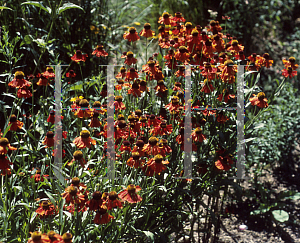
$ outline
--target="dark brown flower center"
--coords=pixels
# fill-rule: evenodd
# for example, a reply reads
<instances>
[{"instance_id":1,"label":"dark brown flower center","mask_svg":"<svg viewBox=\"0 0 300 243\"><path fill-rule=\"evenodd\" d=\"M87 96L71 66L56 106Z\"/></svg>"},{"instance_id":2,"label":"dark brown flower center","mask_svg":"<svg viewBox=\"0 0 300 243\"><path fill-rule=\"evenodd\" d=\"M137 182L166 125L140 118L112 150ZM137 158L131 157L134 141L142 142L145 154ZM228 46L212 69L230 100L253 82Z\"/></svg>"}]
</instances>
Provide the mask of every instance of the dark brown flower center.
<instances>
[{"instance_id":1,"label":"dark brown flower center","mask_svg":"<svg viewBox=\"0 0 300 243\"><path fill-rule=\"evenodd\" d=\"M139 157L139 152L134 152L132 153L132 157L134 160L138 160L140 156Z\"/></svg>"},{"instance_id":2,"label":"dark brown flower center","mask_svg":"<svg viewBox=\"0 0 300 243\"><path fill-rule=\"evenodd\" d=\"M113 191L109 193L109 199L112 201L116 200L118 196L116 192L114 191Z\"/></svg>"},{"instance_id":3,"label":"dark brown flower center","mask_svg":"<svg viewBox=\"0 0 300 243\"><path fill-rule=\"evenodd\" d=\"M80 183L80 179L78 177L74 177L73 179L72 177L71 184L75 186L79 186Z\"/></svg>"},{"instance_id":4,"label":"dark brown flower center","mask_svg":"<svg viewBox=\"0 0 300 243\"><path fill-rule=\"evenodd\" d=\"M103 206L98 210L99 214L103 215L107 213L107 207L105 206Z\"/></svg>"},{"instance_id":5,"label":"dark brown flower center","mask_svg":"<svg viewBox=\"0 0 300 243\"><path fill-rule=\"evenodd\" d=\"M75 196L77 193L77 188L73 186L72 185L69 189L69 191L68 191L70 195Z\"/></svg>"},{"instance_id":6,"label":"dark brown flower center","mask_svg":"<svg viewBox=\"0 0 300 243\"><path fill-rule=\"evenodd\" d=\"M95 101L93 105L93 107L98 108L102 107L101 106L101 103L99 101Z\"/></svg>"},{"instance_id":7,"label":"dark brown flower center","mask_svg":"<svg viewBox=\"0 0 300 243\"><path fill-rule=\"evenodd\" d=\"M75 151L73 154L74 159L77 160L81 160L83 157L83 153L82 152L78 150L79 151Z\"/></svg>"},{"instance_id":8,"label":"dark brown flower center","mask_svg":"<svg viewBox=\"0 0 300 243\"><path fill-rule=\"evenodd\" d=\"M154 137L150 137L149 139L149 143L151 146L155 146L158 142L158 138Z\"/></svg>"},{"instance_id":9,"label":"dark brown flower center","mask_svg":"<svg viewBox=\"0 0 300 243\"><path fill-rule=\"evenodd\" d=\"M41 240L42 234L41 232L36 231L32 233L31 237L33 241L37 241Z\"/></svg>"},{"instance_id":10,"label":"dark brown flower center","mask_svg":"<svg viewBox=\"0 0 300 243\"><path fill-rule=\"evenodd\" d=\"M10 120L11 124L12 123L17 121L17 119L16 115L11 115Z\"/></svg>"},{"instance_id":11,"label":"dark brown flower center","mask_svg":"<svg viewBox=\"0 0 300 243\"><path fill-rule=\"evenodd\" d=\"M54 137L54 133L52 131L48 131L46 135L48 139L49 138L53 138Z\"/></svg>"},{"instance_id":12,"label":"dark brown flower center","mask_svg":"<svg viewBox=\"0 0 300 243\"><path fill-rule=\"evenodd\" d=\"M163 159L163 156L159 154L154 157L155 163L161 163Z\"/></svg>"},{"instance_id":13,"label":"dark brown flower center","mask_svg":"<svg viewBox=\"0 0 300 243\"><path fill-rule=\"evenodd\" d=\"M136 110L135 113L139 118L142 114L142 111L140 110Z\"/></svg>"},{"instance_id":14,"label":"dark brown flower center","mask_svg":"<svg viewBox=\"0 0 300 243\"><path fill-rule=\"evenodd\" d=\"M142 148L144 145L145 144L143 140L139 140L136 142L136 146L139 146L137 147Z\"/></svg>"},{"instance_id":15,"label":"dark brown flower center","mask_svg":"<svg viewBox=\"0 0 300 243\"><path fill-rule=\"evenodd\" d=\"M88 130L84 130L80 132L81 139L82 138L89 138L90 136L90 132Z\"/></svg>"},{"instance_id":16,"label":"dark brown flower center","mask_svg":"<svg viewBox=\"0 0 300 243\"><path fill-rule=\"evenodd\" d=\"M164 122L163 121L160 125L161 128L166 128L167 124Z\"/></svg>"},{"instance_id":17,"label":"dark brown flower center","mask_svg":"<svg viewBox=\"0 0 300 243\"><path fill-rule=\"evenodd\" d=\"M129 194L134 193L135 193L136 189L135 185L131 184L127 186L127 190Z\"/></svg>"},{"instance_id":18,"label":"dark brown flower center","mask_svg":"<svg viewBox=\"0 0 300 243\"><path fill-rule=\"evenodd\" d=\"M102 195L101 192L97 191L93 193L92 196L94 200L100 200Z\"/></svg>"},{"instance_id":19,"label":"dark brown flower center","mask_svg":"<svg viewBox=\"0 0 300 243\"><path fill-rule=\"evenodd\" d=\"M64 241L65 242L71 242L72 238L72 234L70 233L64 233L62 237L62 238Z\"/></svg>"},{"instance_id":20,"label":"dark brown flower center","mask_svg":"<svg viewBox=\"0 0 300 243\"><path fill-rule=\"evenodd\" d=\"M260 101L264 100L265 96L265 93L264 92L260 92L260 94L259 92L257 96Z\"/></svg>"},{"instance_id":21,"label":"dark brown flower center","mask_svg":"<svg viewBox=\"0 0 300 243\"><path fill-rule=\"evenodd\" d=\"M148 119L144 116L141 116L140 118L140 122L145 123L147 120Z\"/></svg>"},{"instance_id":22,"label":"dark brown flower center","mask_svg":"<svg viewBox=\"0 0 300 243\"><path fill-rule=\"evenodd\" d=\"M126 127L126 122L124 120L120 120L118 123L118 127L122 129Z\"/></svg>"},{"instance_id":23,"label":"dark brown flower center","mask_svg":"<svg viewBox=\"0 0 300 243\"><path fill-rule=\"evenodd\" d=\"M81 101L80 99L79 106L82 108L88 108L89 104L88 100L84 99L82 99Z\"/></svg>"},{"instance_id":24,"label":"dark brown flower center","mask_svg":"<svg viewBox=\"0 0 300 243\"><path fill-rule=\"evenodd\" d=\"M150 30L151 28L151 27L150 23L145 23L144 26L145 31L146 30Z\"/></svg>"}]
</instances>

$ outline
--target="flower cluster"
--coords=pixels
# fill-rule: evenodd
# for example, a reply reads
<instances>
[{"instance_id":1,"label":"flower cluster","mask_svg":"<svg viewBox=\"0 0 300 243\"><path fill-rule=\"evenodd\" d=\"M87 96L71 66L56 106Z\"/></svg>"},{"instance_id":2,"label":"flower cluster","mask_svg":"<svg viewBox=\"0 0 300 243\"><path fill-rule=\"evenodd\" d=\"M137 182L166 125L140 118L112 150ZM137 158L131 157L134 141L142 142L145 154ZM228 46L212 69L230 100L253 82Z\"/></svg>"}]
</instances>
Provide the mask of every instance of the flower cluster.
<instances>
[{"instance_id":1,"label":"flower cluster","mask_svg":"<svg viewBox=\"0 0 300 243\"><path fill-rule=\"evenodd\" d=\"M32 94L28 88L29 87L31 86L31 82L25 80L24 76L25 76L23 72L21 71L17 71L15 74L14 78L8 85L13 88L17 88L17 94L18 98L24 98L26 99L32 97Z\"/></svg>"},{"instance_id":2,"label":"flower cluster","mask_svg":"<svg viewBox=\"0 0 300 243\"><path fill-rule=\"evenodd\" d=\"M50 231L46 234L38 231L34 231L36 232L31 233L31 238L26 242L29 243L68 243L72 243L72 239L73 237L71 233L64 233L62 236L53 231Z\"/></svg>"}]
</instances>

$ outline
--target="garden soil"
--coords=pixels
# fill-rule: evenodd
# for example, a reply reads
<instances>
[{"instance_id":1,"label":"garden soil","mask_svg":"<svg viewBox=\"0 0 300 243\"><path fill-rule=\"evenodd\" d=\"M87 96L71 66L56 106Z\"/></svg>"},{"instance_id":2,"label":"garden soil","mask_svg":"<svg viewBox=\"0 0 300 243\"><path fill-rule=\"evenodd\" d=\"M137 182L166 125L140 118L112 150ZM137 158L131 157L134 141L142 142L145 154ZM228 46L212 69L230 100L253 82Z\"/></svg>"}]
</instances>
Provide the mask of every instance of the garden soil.
<instances>
[{"instance_id":1,"label":"garden soil","mask_svg":"<svg viewBox=\"0 0 300 243\"><path fill-rule=\"evenodd\" d=\"M250 215L251 209L249 203L233 205L232 212L221 218L220 232L217 237L210 239L207 243L261 243L265 242L276 243L300 243L300 200L285 199L281 201L286 205L284 209L289 215L289 220L284 223L275 223L271 215ZM259 180L265 188L275 191L274 198L281 192L291 191L300 192L300 147L299 145L295 147L290 158L288 158L287 163L291 163L292 166L284 168L277 163L274 167L270 169L270 173L266 173L263 177L259 178ZM192 242L199 243L206 243L202 238L203 234L199 233L199 225L195 222L193 229L193 237L191 237L191 225L187 219L186 226L181 235L186 235L186 237L179 238L174 234L173 242L186 243ZM246 189L250 189L249 185L246 180L240 185ZM240 225L246 225L248 229L242 230L239 229Z\"/></svg>"}]
</instances>

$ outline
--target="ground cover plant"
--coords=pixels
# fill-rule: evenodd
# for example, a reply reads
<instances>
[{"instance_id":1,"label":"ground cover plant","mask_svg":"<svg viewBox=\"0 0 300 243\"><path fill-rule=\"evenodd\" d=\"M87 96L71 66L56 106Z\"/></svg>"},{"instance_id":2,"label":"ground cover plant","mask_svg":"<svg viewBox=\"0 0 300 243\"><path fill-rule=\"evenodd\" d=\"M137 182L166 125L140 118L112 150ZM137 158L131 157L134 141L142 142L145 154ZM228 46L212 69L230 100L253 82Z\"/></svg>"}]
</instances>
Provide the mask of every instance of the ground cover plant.
<instances>
[{"instance_id":1,"label":"ground cover plant","mask_svg":"<svg viewBox=\"0 0 300 243\"><path fill-rule=\"evenodd\" d=\"M1 174L1 214L0 241L8 242L172 242L186 236L182 231L188 221L192 226L189 235L192 242L217 242L222 218L230 211L227 204L253 197L253 192L243 190L239 181L229 178L236 176L237 152L237 110L228 108L237 107L237 64L245 65L245 139L247 155L259 134L255 134L260 126L256 121L271 116L272 101L284 90L285 82L297 75L298 61L293 57L288 57L282 62L281 77L268 97L259 83L261 70L269 68L274 64L268 53L259 52L244 56L246 47L232 36L227 26L228 16L224 16L221 22L212 20L202 27L189 22L188 17L178 12L172 14L163 12L157 21L159 25L158 29L152 29L150 23L128 27L127 31L121 35L124 52L116 53L113 46L101 41L90 49L77 48L74 52L67 44L61 54L69 53L70 64L62 67L62 106L61 115L62 127L59 134L56 125L57 113L54 98L57 63L62 63L55 51L56 45L48 46L49 40L12 37L6 26L2 27L1 48L4 62L8 71L2 75L1 126L0 150ZM251 214L268 214L272 216L271 220L278 224L288 221L289 217L279 200L273 204L268 203L262 185L255 183L261 172L259 165L254 174L254 189L260 191L262 203ZM22 4L51 16L52 24L67 11L84 11L82 7L69 3L47 7L35 1ZM109 56L113 56L121 66L115 66L114 80L107 80L108 72L105 64ZM30 70L21 59L28 55L17 49L30 50L36 57L36 66ZM184 157L187 152L192 153L192 178L184 177ZM191 106L191 134L186 139L185 126L186 106ZM107 164L111 156L115 156L115 180L109 178L111 168ZM62 180L57 177L55 157L62 157L63 164L59 169L63 176ZM114 103L110 104L107 97L110 82L114 84ZM114 126L114 155L107 141L111 135L108 130ZM298 199L298 193L288 192L280 198ZM113 104L115 117L107 117L107 110ZM191 77L191 90L185 90L187 78L185 74ZM249 172L255 162L248 159L246 168ZM55 147L57 141L61 141L62 155ZM199 227L196 238L192 228L196 222ZM189 91L191 98L186 105L185 97ZM97 32L97 26L89 26L92 32ZM189 149L185 145L187 140L193 144ZM192 73L184 72L189 64ZM295 119L290 126L298 126ZM12 11L3 7L2 11Z\"/></svg>"}]
</instances>

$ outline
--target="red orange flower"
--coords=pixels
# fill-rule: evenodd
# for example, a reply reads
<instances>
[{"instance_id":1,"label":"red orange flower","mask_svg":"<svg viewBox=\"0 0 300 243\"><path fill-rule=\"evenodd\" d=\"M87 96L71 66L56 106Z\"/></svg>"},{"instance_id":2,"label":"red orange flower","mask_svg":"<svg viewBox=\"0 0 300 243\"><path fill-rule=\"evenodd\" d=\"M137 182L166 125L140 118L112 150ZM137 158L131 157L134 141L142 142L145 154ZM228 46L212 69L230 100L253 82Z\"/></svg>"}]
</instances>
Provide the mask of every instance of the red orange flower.
<instances>
[{"instance_id":1,"label":"red orange flower","mask_svg":"<svg viewBox=\"0 0 300 243\"><path fill-rule=\"evenodd\" d=\"M17 93L17 97L19 98L23 98L26 99L32 97L32 93L30 92L31 91L25 88L20 88L22 89L18 89Z\"/></svg>"},{"instance_id":2,"label":"red orange flower","mask_svg":"<svg viewBox=\"0 0 300 243\"><path fill-rule=\"evenodd\" d=\"M77 108L75 113L73 114L79 118L87 118L91 117L91 115L93 111L90 109L88 100L85 99L81 99L79 102L79 104Z\"/></svg>"},{"instance_id":3,"label":"red orange flower","mask_svg":"<svg viewBox=\"0 0 300 243\"><path fill-rule=\"evenodd\" d=\"M151 26L150 23L146 23L144 24L144 28L140 33L139 32L140 36L147 37L145 38L153 37L155 34L155 32L151 30Z\"/></svg>"},{"instance_id":4,"label":"red orange flower","mask_svg":"<svg viewBox=\"0 0 300 243\"><path fill-rule=\"evenodd\" d=\"M37 83L38 86L49 86L50 84L50 80L46 77L43 75L41 75L41 76Z\"/></svg>"},{"instance_id":5,"label":"red orange flower","mask_svg":"<svg viewBox=\"0 0 300 243\"><path fill-rule=\"evenodd\" d=\"M37 183L40 181L42 182L45 180L43 179L49 177L50 176L46 174L42 174L44 175L41 177L41 169L37 168L36 169L36 173L29 178L34 178L36 184Z\"/></svg>"},{"instance_id":6,"label":"red orange flower","mask_svg":"<svg viewBox=\"0 0 300 243\"><path fill-rule=\"evenodd\" d=\"M292 70L294 69L290 66L291 67L286 68L288 69L283 69L282 71L282 75L287 78L287 77L291 78L297 75L297 71L296 70Z\"/></svg>"},{"instance_id":7,"label":"red orange flower","mask_svg":"<svg viewBox=\"0 0 300 243\"><path fill-rule=\"evenodd\" d=\"M233 61L232 60L228 60L224 62L224 64L219 68L223 71L222 72L220 76L220 77L223 82L228 83L230 84L235 82L235 76L237 72L237 66L235 65L233 65Z\"/></svg>"},{"instance_id":8,"label":"red orange flower","mask_svg":"<svg viewBox=\"0 0 300 243\"><path fill-rule=\"evenodd\" d=\"M60 243L72 243L72 237L73 237L71 233L64 233L62 237L63 241L63 242Z\"/></svg>"},{"instance_id":9,"label":"red orange flower","mask_svg":"<svg viewBox=\"0 0 300 243\"><path fill-rule=\"evenodd\" d=\"M8 85L13 88L15 88L22 89L30 86L31 84L31 82L28 82L28 81L24 79L24 73L21 71L17 71L15 74L14 78Z\"/></svg>"},{"instance_id":10,"label":"red orange flower","mask_svg":"<svg viewBox=\"0 0 300 243\"><path fill-rule=\"evenodd\" d=\"M254 97L249 99L249 100L251 103L251 105L255 106L255 105L259 107L260 108L267 108L268 106L268 102L267 104L268 100L265 97L265 93L261 92L259 93L258 94L258 95L253 94Z\"/></svg>"},{"instance_id":11,"label":"red orange flower","mask_svg":"<svg viewBox=\"0 0 300 243\"><path fill-rule=\"evenodd\" d=\"M53 110L51 110L49 114L49 117L47 118L47 122L49 122L53 124L55 123L55 111ZM61 120L62 119L65 117L61 116Z\"/></svg>"},{"instance_id":12,"label":"red orange flower","mask_svg":"<svg viewBox=\"0 0 300 243\"><path fill-rule=\"evenodd\" d=\"M22 128L24 124L24 123L18 120L17 119L16 115L12 114L14 115L11 115L10 120L8 124L8 126L12 125L11 126L9 129L9 131L16 131L22 129Z\"/></svg>"},{"instance_id":13,"label":"red orange flower","mask_svg":"<svg viewBox=\"0 0 300 243\"><path fill-rule=\"evenodd\" d=\"M98 208L98 210L95 217L93 221L94 221L95 224L105 224L109 223L113 218L114 220L114 217L108 214L107 209L107 207L103 205L99 210Z\"/></svg>"},{"instance_id":14,"label":"red orange flower","mask_svg":"<svg viewBox=\"0 0 300 243\"><path fill-rule=\"evenodd\" d=\"M87 202L87 206L88 206L90 210L95 210L99 209L102 205L103 203L102 196L101 192L97 191L92 194L92 199Z\"/></svg>"},{"instance_id":15,"label":"red orange flower","mask_svg":"<svg viewBox=\"0 0 300 243\"><path fill-rule=\"evenodd\" d=\"M44 217L56 214L56 210L54 205L48 200L44 201L42 201L39 206L39 208L35 211L40 217Z\"/></svg>"},{"instance_id":16,"label":"red orange flower","mask_svg":"<svg viewBox=\"0 0 300 243\"><path fill-rule=\"evenodd\" d=\"M77 187L72 186L68 186L65 190L65 192L61 194L63 198L64 199L65 199L67 204L71 203L72 204L79 204L83 201L85 201L85 198L83 194L79 191Z\"/></svg>"},{"instance_id":17,"label":"red orange flower","mask_svg":"<svg viewBox=\"0 0 300 243\"><path fill-rule=\"evenodd\" d=\"M55 74L53 68L54 67L49 66L45 69L47 70L43 73L42 72L42 76L48 79L50 79L55 78Z\"/></svg>"},{"instance_id":18,"label":"red orange flower","mask_svg":"<svg viewBox=\"0 0 300 243\"><path fill-rule=\"evenodd\" d=\"M99 112L95 111L94 111L92 115L91 122L90 120L89 127L94 127L92 128L97 127L101 127L102 125L98 118L99 114Z\"/></svg>"},{"instance_id":19,"label":"red orange flower","mask_svg":"<svg viewBox=\"0 0 300 243\"><path fill-rule=\"evenodd\" d=\"M224 114L222 110L217 116L217 120L218 122L223 124L229 120L231 120L226 116Z\"/></svg>"},{"instance_id":20,"label":"red orange flower","mask_svg":"<svg viewBox=\"0 0 300 243\"><path fill-rule=\"evenodd\" d=\"M72 78L76 77L76 73L72 70L68 70L70 71L66 73L66 77L71 78Z\"/></svg>"},{"instance_id":21,"label":"red orange flower","mask_svg":"<svg viewBox=\"0 0 300 243\"><path fill-rule=\"evenodd\" d=\"M148 141L148 144L145 144L142 151L147 153L148 155L152 155L163 154L161 155L165 156L164 152L158 145L158 140L159 142L158 138L154 137L150 137Z\"/></svg>"},{"instance_id":22,"label":"red orange flower","mask_svg":"<svg viewBox=\"0 0 300 243\"><path fill-rule=\"evenodd\" d=\"M14 164L13 163L9 161L5 155L4 154L0 154L0 170L2 170L1 176L2 175L6 175L6 173L10 171L10 165Z\"/></svg>"},{"instance_id":23,"label":"red orange flower","mask_svg":"<svg viewBox=\"0 0 300 243\"><path fill-rule=\"evenodd\" d=\"M206 140L206 136L202 134L202 129L199 127L198 127L192 132L191 136L192 134L192 140L195 142L204 142L202 141Z\"/></svg>"},{"instance_id":24,"label":"red orange flower","mask_svg":"<svg viewBox=\"0 0 300 243\"><path fill-rule=\"evenodd\" d=\"M229 94L229 93L227 90L226 93L224 89L223 91L224 92L220 94L217 99L221 102L222 102L224 96L224 101L226 104L229 100L230 99L234 99L235 97L235 95L233 94Z\"/></svg>"},{"instance_id":25,"label":"red orange flower","mask_svg":"<svg viewBox=\"0 0 300 243\"><path fill-rule=\"evenodd\" d=\"M227 48L227 51L231 51L235 54L233 55L237 55L239 52L244 50L244 46L240 45L238 42L238 40L232 40L231 42L231 46Z\"/></svg>"},{"instance_id":26,"label":"red orange flower","mask_svg":"<svg viewBox=\"0 0 300 243\"><path fill-rule=\"evenodd\" d=\"M127 164L128 166L136 168L136 169L139 168L145 164L145 160L140 159L140 155L139 152L132 152L132 157L131 157L127 160Z\"/></svg>"},{"instance_id":27,"label":"red orange flower","mask_svg":"<svg viewBox=\"0 0 300 243\"><path fill-rule=\"evenodd\" d=\"M73 142L79 149L86 148L86 147L89 148L91 147L91 144L96 145L96 140L95 140L90 137L90 132L88 130L84 130L80 132L80 137L75 138Z\"/></svg>"},{"instance_id":28,"label":"red orange flower","mask_svg":"<svg viewBox=\"0 0 300 243\"><path fill-rule=\"evenodd\" d=\"M136 192L140 191L141 190L140 186L136 186L132 184L129 184L126 189L119 193L118 196L120 198L124 201L127 201L129 203L137 203L141 201L142 201L142 199Z\"/></svg>"},{"instance_id":29,"label":"red orange flower","mask_svg":"<svg viewBox=\"0 0 300 243\"><path fill-rule=\"evenodd\" d=\"M298 68L298 64L295 63L296 61L295 57L290 57L288 60L284 59L282 61L286 69L288 69L288 67L292 67L293 71L294 70Z\"/></svg>"},{"instance_id":30,"label":"red orange flower","mask_svg":"<svg viewBox=\"0 0 300 243\"><path fill-rule=\"evenodd\" d=\"M73 155L73 159L66 165L70 166L76 161L80 163L80 165L84 168L86 164L86 162L84 158L83 157L83 153L80 151L78 150L74 152Z\"/></svg>"},{"instance_id":31,"label":"red orange flower","mask_svg":"<svg viewBox=\"0 0 300 243\"><path fill-rule=\"evenodd\" d=\"M129 81L134 80L134 79L139 77L137 71L136 72L135 68L130 68L128 72L126 73L126 77L125 81Z\"/></svg>"},{"instance_id":32,"label":"red orange flower","mask_svg":"<svg viewBox=\"0 0 300 243\"><path fill-rule=\"evenodd\" d=\"M158 23L161 24L167 25L176 26L176 22L173 19L172 14L171 16L168 12L164 12L160 18L159 17Z\"/></svg>"},{"instance_id":33,"label":"red orange flower","mask_svg":"<svg viewBox=\"0 0 300 243\"><path fill-rule=\"evenodd\" d=\"M116 78L118 79L122 79L126 77L126 69L124 66L120 68L120 72L117 74Z\"/></svg>"},{"instance_id":34,"label":"red orange flower","mask_svg":"<svg viewBox=\"0 0 300 243\"><path fill-rule=\"evenodd\" d=\"M150 130L150 134L154 134L152 135L156 136L160 135L161 136L166 135L170 135L172 132L172 124L167 125L166 122L162 122L159 124L160 125L155 127Z\"/></svg>"},{"instance_id":35,"label":"red orange flower","mask_svg":"<svg viewBox=\"0 0 300 243\"><path fill-rule=\"evenodd\" d=\"M185 66L180 66L178 71L176 71L176 74L175 72L176 77L185 77Z\"/></svg>"},{"instance_id":36,"label":"red orange flower","mask_svg":"<svg viewBox=\"0 0 300 243\"><path fill-rule=\"evenodd\" d=\"M182 17L182 13L178 12L175 13L175 18L174 16L172 20L177 23L178 22L185 22L185 20L183 16Z\"/></svg>"},{"instance_id":37,"label":"red orange flower","mask_svg":"<svg viewBox=\"0 0 300 243\"><path fill-rule=\"evenodd\" d=\"M96 55L98 57L102 56L104 57L108 56L108 53L107 52L103 50L103 45L97 45L96 49L92 52L92 55Z\"/></svg>"},{"instance_id":38,"label":"red orange flower","mask_svg":"<svg viewBox=\"0 0 300 243\"><path fill-rule=\"evenodd\" d=\"M215 162L215 166L220 170L224 170L227 171L231 168L231 164L233 164L233 162L229 156L230 155L227 155L223 156L219 156L219 159Z\"/></svg>"},{"instance_id":39,"label":"red orange flower","mask_svg":"<svg viewBox=\"0 0 300 243\"><path fill-rule=\"evenodd\" d=\"M180 46L178 50L177 51L174 56L176 60L183 62L187 61L187 59L188 61L190 56L187 49L185 46Z\"/></svg>"},{"instance_id":40,"label":"red orange flower","mask_svg":"<svg viewBox=\"0 0 300 243\"><path fill-rule=\"evenodd\" d=\"M122 202L118 200L118 194L114 191L113 191L108 194L108 199L106 203L107 209L110 210L113 208L123 208Z\"/></svg>"},{"instance_id":41,"label":"red orange flower","mask_svg":"<svg viewBox=\"0 0 300 243\"><path fill-rule=\"evenodd\" d=\"M36 232L31 233L31 237L32 238L28 239L27 243L49 243L50 241L49 237L45 234L42 234L42 232L34 231Z\"/></svg>"},{"instance_id":42,"label":"red orange flower","mask_svg":"<svg viewBox=\"0 0 300 243\"><path fill-rule=\"evenodd\" d=\"M115 110L117 111L121 110L125 110L126 108L124 103L122 102L123 98L122 96L116 96L115 98L114 107L115 105Z\"/></svg>"},{"instance_id":43,"label":"red orange flower","mask_svg":"<svg viewBox=\"0 0 300 243\"><path fill-rule=\"evenodd\" d=\"M126 53L126 58L124 62L124 64L126 64L130 66L130 65L135 64L136 64L137 60L137 59L133 57L133 52L130 51Z\"/></svg>"},{"instance_id":44,"label":"red orange flower","mask_svg":"<svg viewBox=\"0 0 300 243\"><path fill-rule=\"evenodd\" d=\"M17 148L11 146L8 139L6 138L0 138L0 155L4 155L7 154L8 150L7 152L7 147L10 150L17 150Z\"/></svg>"},{"instance_id":45,"label":"red orange flower","mask_svg":"<svg viewBox=\"0 0 300 243\"><path fill-rule=\"evenodd\" d=\"M137 81L134 81L134 82L131 87L128 91L128 94L131 94L135 97L141 97L141 93L140 86Z\"/></svg>"},{"instance_id":46,"label":"red orange flower","mask_svg":"<svg viewBox=\"0 0 300 243\"><path fill-rule=\"evenodd\" d=\"M71 60L75 61L77 63L81 61L85 62L87 57L89 56L86 54L81 54L83 53L79 50L77 50L75 54L71 57Z\"/></svg>"},{"instance_id":47,"label":"red orange flower","mask_svg":"<svg viewBox=\"0 0 300 243\"><path fill-rule=\"evenodd\" d=\"M128 42L133 42L139 40L140 38L137 33L136 30L136 28L134 27L130 27L128 32L125 32L123 36L124 39L130 41Z\"/></svg>"},{"instance_id":48,"label":"red orange flower","mask_svg":"<svg viewBox=\"0 0 300 243\"><path fill-rule=\"evenodd\" d=\"M143 169L146 175L149 176L153 176L155 174L159 174L163 171L167 169L166 164L170 164L169 163L168 161L163 161L163 156L160 154L156 154L154 158L152 158L147 162L147 166L143 167Z\"/></svg>"},{"instance_id":49,"label":"red orange flower","mask_svg":"<svg viewBox=\"0 0 300 243\"><path fill-rule=\"evenodd\" d=\"M273 61L274 60L271 60L269 55L268 53L264 53L262 57L261 57L256 61L258 66L263 66L269 68L271 65L272 67Z\"/></svg>"},{"instance_id":50,"label":"red orange flower","mask_svg":"<svg viewBox=\"0 0 300 243\"><path fill-rule=\"evenodd\" d=\"M52 131L48 131L44 139L43 144L44 144L46 148L53 147L54 145L54 133Z\"/></svg>"},{"instance_id":51,"label":"red orange flower","mask_svg":"<svg viewBox=\"0 0 300 243\"><path fill-rule=\"evenodd\" d=\"M213 93L211 92L215 89L214 88L212 85L210 80L206 79L205 78L204 83L202 87L201 92L208 93Z\"/></svg>"},{"instance_id":52,"label":"red orange flower","mask_svg":"<svg viewBox=\"0 0 300 243\"><path fill-rule=\"evenodd\" d=\"M173 111L177 111L180 106L179 99L179 97L178 96L174 96L171 98L171 102L164 107L170 111L170 112Z\"/></svg>"}]
</instances>

